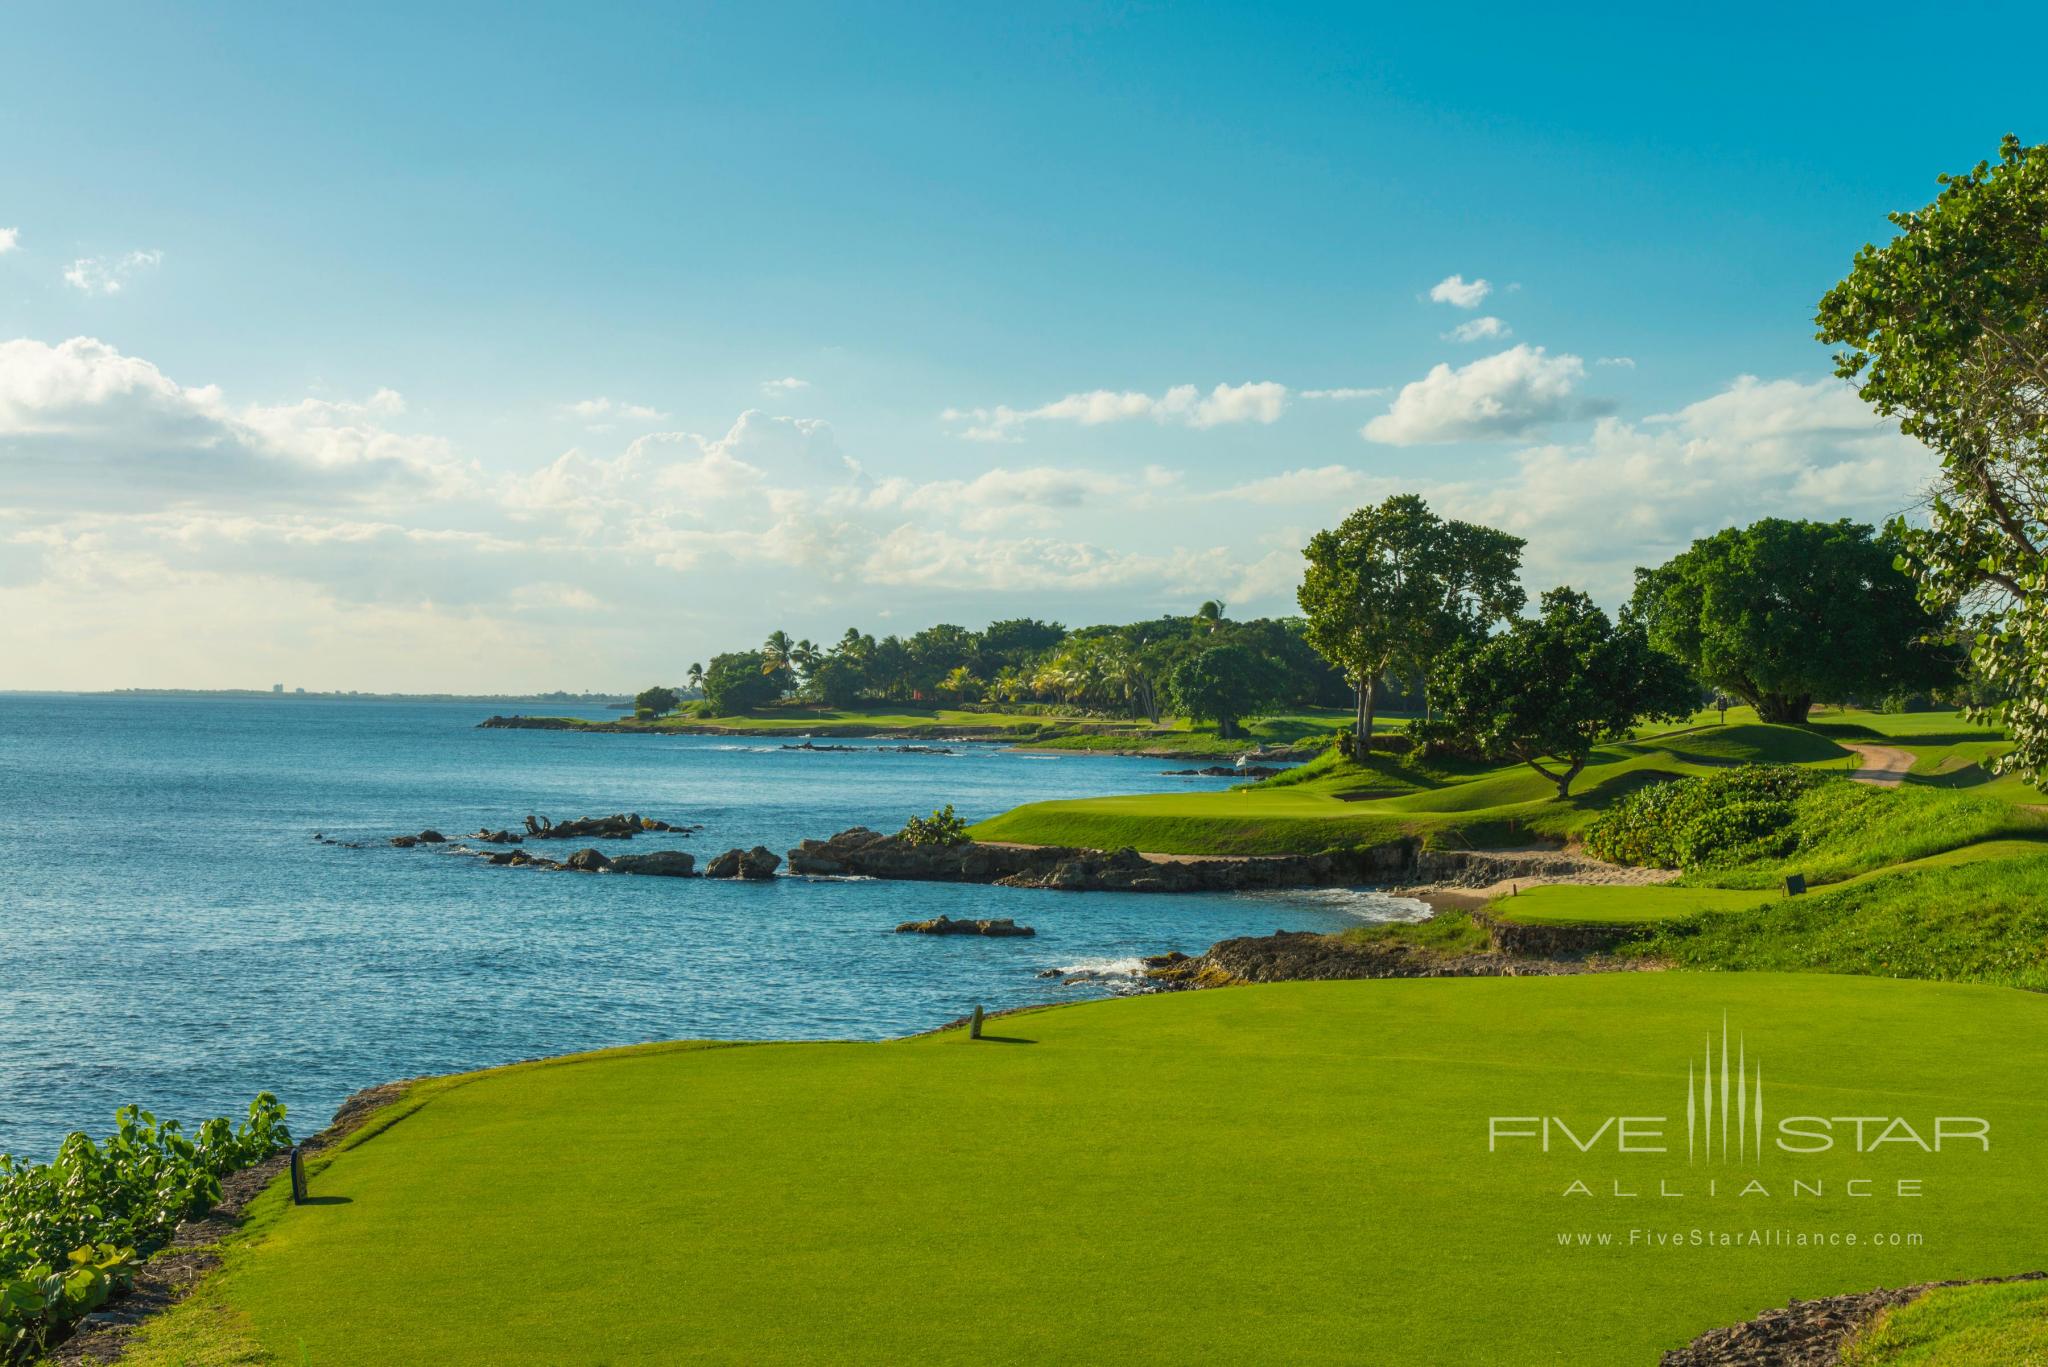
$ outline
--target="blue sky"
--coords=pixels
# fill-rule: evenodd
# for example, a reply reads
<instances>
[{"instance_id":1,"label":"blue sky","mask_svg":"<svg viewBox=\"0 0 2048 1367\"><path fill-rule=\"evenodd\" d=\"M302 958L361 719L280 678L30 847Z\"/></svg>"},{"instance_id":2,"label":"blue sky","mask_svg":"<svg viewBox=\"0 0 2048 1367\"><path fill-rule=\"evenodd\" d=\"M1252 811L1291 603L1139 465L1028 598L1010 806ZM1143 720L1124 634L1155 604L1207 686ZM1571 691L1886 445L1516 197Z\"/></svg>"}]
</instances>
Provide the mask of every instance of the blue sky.
<instances>
[{"instance_id":1,"label":"blue sky","mask_svg":"<svg viewBox=\"0 0 2048 1367\"><path fill-rule=\"evenodd\" d=\"M1180 610L1219 594L1241 612L1285 610L1300 539L1359 503L1406 488L1528 536L1531 588L1569 580L1615 601L1631 570L1718 526L1766 514L1876 518L1911 505L1926 456L1863 414L1811 339L1812 304L1893 210L1926 202L1936 174L1992 154L2003 131L2043 138L2043 85L1999 66L2024 9L1790 14L1760 7L1695 15L1288 7L632 7L359 5L323 13L277 7L54 6L10 11L0 67L0 535L0 605L36 645L0 663L0 686L628 687L781 627L806 636L1033 613L1077 623Z\"/></svg>"}]
</instances>

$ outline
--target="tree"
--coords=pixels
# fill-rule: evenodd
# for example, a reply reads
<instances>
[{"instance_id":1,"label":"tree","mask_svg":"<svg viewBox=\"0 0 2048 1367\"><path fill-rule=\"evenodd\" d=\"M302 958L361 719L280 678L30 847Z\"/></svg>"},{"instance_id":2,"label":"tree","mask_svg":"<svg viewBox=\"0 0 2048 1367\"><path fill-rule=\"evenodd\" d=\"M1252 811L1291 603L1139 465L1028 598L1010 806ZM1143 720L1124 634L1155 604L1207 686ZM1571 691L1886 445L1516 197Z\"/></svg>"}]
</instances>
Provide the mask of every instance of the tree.
<instances>
[{"instance_id":1,"label":"tree","mask_svg":"<svg viewBox=\"0 0 2048 1367\"><path fill-rule=\"evenodd\" d=\"M664 686L653 686L636 695L635 704L636 713L657 717L671 713L679 704L680 698L674 689Z\"/></svg>"},{"instance_id":2,"label":"tree","mask_svg":"<svg viewBox=\"0 0 2048 1367\"><path fill-rule=\"evenodd\" d=\"M1447 653L1436 674L1440 716L1412 728L1419 738L1462 745L1492 758L1518 759L1555 784L1559 798L1566 798L1597 744L1625 736L1640 719L1675 720L1691 714L1697 695L1681 663L1653 647L1639 623L1625 620L1618 626L1584 594L1567 587L1544 593L1538 618L1519 620L1484 642L1465 642Z\"/></svg>"},{"instance_id":3,"label":"tree","mask_svg":"<svg viewBox=\"0 0 2048 1367\"><path fill-rule=\"evenodd\" d=\"M1317 533L1304 550L1307 566L1297 599L1307 619L1307 637L1319 654L1344 671L1356 698L1356 734L1361 751L1371 746L1375 683L1438 622L1445 598L1441 558L1443 524L1417 495L1397 495L1374 507L1354 511L1338 528Z\"/></svg>"},{"instance_id":4,"label":"tree","mask_svg":"<svg viewBox=\"0 0 2048 1367\"><path fill-rule=\"evenodd\" d=\"M1220 600L1206 600L1198 608L1195 615L1197 621L1203 624L1204 630L1212 633L1227 623L1227 604Z\"/></svg>"},{"instance_id":5,"label":"tree","mask_svg":"<svg viewBox=\"0 0 2048 1367\"><path fill-rule=\"evenodd\" d=\"M1240 721L1270 705L1277 689L1275 671L1267 661L1243 646L1226 643L1209 647L1180 661L1167 677L1168 692L1178 710L1192 720L1214 720L1220 738L1241 737Z\"/></svg>"},{"instance_id":6,"label":"tree","mask_svg":"<svg viewBox=\"0 0 2048 1367\"><path fill-rule=\"evenodd\" d=\"M1527 600L1520 582L1520 561L1525 539L1482 525L1453 520L1442 523L1428 564L1437 589L1436 609L1421 621L1412 640L1414 658L1411 673L1423 686L1425 709L1430 705L1428 682L1438 657L1460 643L1482 641L1495 624L1518 616Z\"/></svg>"},{"instance_id":7,"label":"tree","mask_svg":"<svg viewBox=\"0 0 2048 1367\"><path fill-rule=\"evenodd\" d=\"M787 692L792 680L785 664L769 661L762 652L738 652L714 656L704 674L702 687L712 716L739 715L777 700Z\"/></svg>"},{"instance_id":8,"label":"tree","mask_svg":"<svg viewBox=\"0 0 2048 1367\"><path fill-rule=\"evenodd\" d=\"M1912 581L1894 565L1901 548L1893 532L1878 537L1868 525L1767 519L1741 529L1731 528L1700 540L1658 569L1638 569L1631 611L1643 622L1654 644L1687 663L1704 685L1740 696L1768 723L1804 724L1813 701L1876 700L1896 690L1924 691L1946 687L1955 681L1957 655L1943 621L1920 605Z\"/></svg>"},{"instance_id":9,"label":"tree","mask_svg":"<svg viewBox=\"0 0 2048 1367\"><path fill-rule=\"evenodd\" d=\"M1901 233L1884 247L1864 246L1847 276L1819 302L1819 339L1842 345L1836 373L1857 382L1861 397L1939 455L1941 468L1924 529L1895 524L1903 561L1929 610L1958 616L1977 675L1993 689L1988 704L1968 709L1975 718L2001 723L2014 745L1994 766L2039 784L2048 773L2048 145L2025 147L2008 134L1998 160L1961 175L1941 177L1942 191L1925 209L1890 216Z\"/></svg>"},{"instance_id":10,"label":"tree","mask_svg":"<svg viewBox=\"0 0 2048 1367\"><path fill-rule=\"evenodd\" d=\"M689 667L686 678L689 688L701 691L705 670L702 664L693 662Z\"/></svg>"}]
</instances>

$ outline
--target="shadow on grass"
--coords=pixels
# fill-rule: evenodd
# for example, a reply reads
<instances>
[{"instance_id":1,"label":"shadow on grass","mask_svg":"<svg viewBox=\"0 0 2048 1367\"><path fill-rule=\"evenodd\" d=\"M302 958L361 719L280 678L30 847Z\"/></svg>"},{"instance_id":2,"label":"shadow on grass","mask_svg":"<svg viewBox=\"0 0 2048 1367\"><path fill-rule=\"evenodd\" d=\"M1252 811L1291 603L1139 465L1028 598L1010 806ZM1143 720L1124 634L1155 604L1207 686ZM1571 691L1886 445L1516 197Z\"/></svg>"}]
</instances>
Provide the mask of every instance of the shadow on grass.
<instances>
[{"instance_id":1,"label":"shadow on grass","mask_svg":"<svg viewBox=\"0 0 2048 1367\"><path fill-rule=\"evenodd\" d=\"M988 1034L984 1033L979 1037L977 1042L1028 1045L1037 1043L1038 1041L1031 1039Z\"/></svg>"}]
</instances>

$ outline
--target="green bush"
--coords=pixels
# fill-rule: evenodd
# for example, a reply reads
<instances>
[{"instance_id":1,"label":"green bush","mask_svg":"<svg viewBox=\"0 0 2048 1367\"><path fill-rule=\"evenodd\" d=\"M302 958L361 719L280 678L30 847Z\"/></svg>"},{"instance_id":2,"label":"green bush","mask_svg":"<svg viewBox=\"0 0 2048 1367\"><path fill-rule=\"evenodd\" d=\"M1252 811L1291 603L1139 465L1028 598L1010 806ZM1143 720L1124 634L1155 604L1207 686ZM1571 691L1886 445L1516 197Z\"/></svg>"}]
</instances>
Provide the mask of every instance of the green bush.
<instances>
[{"instance_id":1,"label":"green bush","mask_svg":"<svg viewBox=\"0 0 2048 1367\"><path fill-rule=\"evenodd\" d=\"M175 1120L162 1121L134 1106L117 1111L117 1131L100 1144L81 1131L68 1135L49 1164L29 1164L0 1153L0 1363L26 1362L40 1356L68 1325L96 1308L128 1281L138 1260L166 1241L180 1220L208 1209L220 1198L220 1177L286 1150L292 1143L282 1104L268 1092L259 1094L239 1127L221 1116L207 1121L190 1137Z\"/></svg>"},{"instance_id":2,"label":"green bush","mask_svg":"<svg viewBox=\"0 0 2048 1367\"><path fill-rule=\"evenodd\" d=\"M1790 853L1797 839L1792 829L1796 803L1807 792L1831 780L1810 770L1781 765L1740 765L1708 775L1655 784L1621 798L1592 822L1584 839L1590 852L1616 863L1667 868L1692 869L1717 864L1781 858Z\"/></svg>"},{"instance_id":3,"label":"green bush","mask_svg":"<svg viewBox=\"0 0 2048 1367\"><path fill-rule=\"evenodd\" d=\"M954 846L968 842L966 820L956 815L952 803L926 817L912 816L900 834L905 843L914 846Z\"/></svg>"}]
</instances>

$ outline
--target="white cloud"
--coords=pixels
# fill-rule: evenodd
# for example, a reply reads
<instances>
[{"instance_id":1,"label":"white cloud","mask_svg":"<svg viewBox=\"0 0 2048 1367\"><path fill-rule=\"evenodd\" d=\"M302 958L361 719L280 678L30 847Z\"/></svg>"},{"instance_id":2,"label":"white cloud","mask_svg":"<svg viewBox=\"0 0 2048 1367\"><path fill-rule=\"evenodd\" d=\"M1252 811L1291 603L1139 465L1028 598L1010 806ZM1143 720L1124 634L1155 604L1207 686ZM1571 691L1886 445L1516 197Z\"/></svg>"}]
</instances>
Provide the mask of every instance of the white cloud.
<instances>
[{"instance_id":1,"label":"white cloud","mask_svg":"<svg viewBox=\"0 0 2048 1367\"><path fill-rule=\"evenodd\" d=\"M1459 274L1453 274L1434 285L1429 292L1429 300L1463 309L1475 309L1492 291L1492 283L1482 278L1468 282Z\"/></svg>"},{"instance_id":2,"label":"white cloud","mask_svg":"<svg viewBox=\"0 0 2048 1367\"><path fill-rule=\"evenodd\" d=\"M1598 406L1575 401L1574 393L1586 370L1580 357L1568 354L1549 356L1544 349L1523 344L1455 369L1441 362L1422 379L1403 386L1387 412L1366 424L1361 433L1370 441L1402 446L1470 440L1526 437L1548 423L1598 412Z\"/></svg>"},{"instance_id":3,"label":"white cloud","mask_svg":"<svg viewBox=\"0 0 2048 1367\"><path fill-rule=\"evenodd\" d=\"M760 387L763 393L770 397L783 397L810 387L809 381L793 376L764 381Z\"/></svg>"},{"instance_id":4,"label":"white cloud","mask_svg":"<svg viewBox=\"0 0 2048 1367\"><path fill-rule=\"evenodd\" d=\"M1633 358L1625 356L1614 356L1612 357L1601 357L1596 360L1596 365L1628 369L1635 369L1636 363Z\"/></svg>"},{"instance_id":5,"label":"white cloud","mask_svg":"<svg viewBox=\"0 0 2048 1367\"><path fill-rule=\"evenodd\" d=\"M164 257L160 250L133 251L115 256L76 258L63 274L66 282L89 295L110 296L122 291L130 279L142 271L159 265Z\"/></svg>"},{"instance_id":6,"label":"white cloud","mask_svg":"<svg viewBox=\"0 0 2048 1367\"><path fill-rule=\"evenodd\" d=\"M26 338L0 344L0 507L112 508L207 503L241 506L352 503L376 498L391 485L403 485L411 496L445 496L464 485L469 473L440 439L396 434L378 422L404 406L396 391L381 390L364 404L310 399L289 405L232 407L216 386L182 387L148 362L94 339L75 338L55 346Z\"/></svg>"},{"instance_id":7,"label":"white cloud","mask_svg":"<svg viewBox=\"0 0 2048 1367\"><path fill-rule=\"evenodd\" d=\"M1489 315L1473 319L1458 325L1443 335L1443 339L1463 343L1506 338L1512 335L1512 329L1500 318Z\"/></svg>"},{"instance_id":8,"label":"white cloud","mask_svg":"<svg viewBox=\"0 0 2048 1367\"><path fill-rule=\"evenodd\" d=\"M1096 390L1072 393L1037 408L1020 410L1006 406L969 409L949 408L941 414L942 421L968 424L955 434L976 441L1016 441L1018 428L1033 422L1069 422L1088 427L1148 418L1157 423L1203 428L1244 423L1272 424L1283 414L1290 393L1287 386L1270 380L1234 385L1219 382L1206 396L1193 384L1175 385L1157 396L1139 391Z\"/></svg>"},{"instance_id":9,"label":"white cloud","mask_svg":"<svg viewBox=\"0 0 2048 1367\"><path fill-rule=\"evenodd\" d=\"M1826 519L1846 516L1877 522L1908 508L1937 468L1933 455L1867 408L1848 385L1830 379L1808 384L1740 377L1720 393L1641 424L1603 418L1583 443L1534 447L1517 454L1511 475L1482 482L1439 485L1425 493L1443 509L1527 536L1531 584L1573 582L1613 601L1627 595L1633 566L1659 564L1698 537L1765 516Z\"/></svg>"},{"instance_id":10,"label":"white cloud","mask_svg":"<svg viewBox=\"0 0 2048 1367\"><path fill-rule=\"evenodd\" d=\"M1329 465L1321 467L1294 469L1232 486L1207 496L1224 502L1269 505L1329 504L1334 501L1355 501L1374 493L1392 492L1393 481L1347 466Z\"/></svg>"},{"instance_id":11,"label":"white cloud","mask_svg":"<svg viewBox=\"0 0 2048 1367\"><path fill-rule=\"evenodd\" d=\"M1384 387L1361 388L1357 387L1340 387L1336 388L1299 390L1299 397L1310 400L1349 401L1386 396L1389 391Z\"/></svg>"},{"instance_id":12,"label":"white cloud","mask_svg":"<svg viewBox=\"0 0 2048 1367\"><path fill-rule=\"evenodd\" d=\"M0 255L17 250L19 246L19 229L12 227L0 228Z\"/></svg>"},{"instance_id":13,"label":"white cloud","mask_svg":"<svg viewBox=\"0 0 2048 1367\"><path fill-rule=\"evenodd\" d=\"M617 401L605 396L564 404L560 410L563 416L594 424L606 423L595 430L606 430L609 425L605 420L615 418L639 421L664 421L670 414L648 406Z\"/></svg>"}]
</instances>

